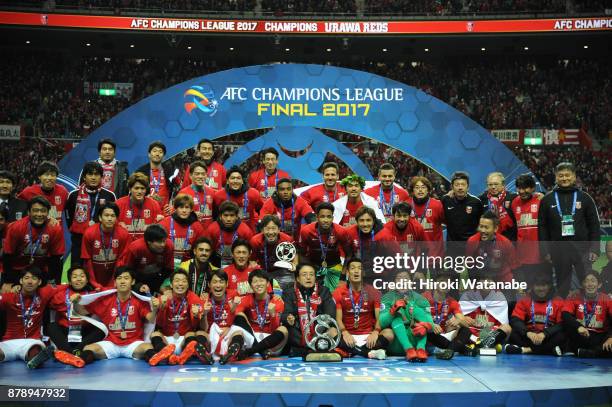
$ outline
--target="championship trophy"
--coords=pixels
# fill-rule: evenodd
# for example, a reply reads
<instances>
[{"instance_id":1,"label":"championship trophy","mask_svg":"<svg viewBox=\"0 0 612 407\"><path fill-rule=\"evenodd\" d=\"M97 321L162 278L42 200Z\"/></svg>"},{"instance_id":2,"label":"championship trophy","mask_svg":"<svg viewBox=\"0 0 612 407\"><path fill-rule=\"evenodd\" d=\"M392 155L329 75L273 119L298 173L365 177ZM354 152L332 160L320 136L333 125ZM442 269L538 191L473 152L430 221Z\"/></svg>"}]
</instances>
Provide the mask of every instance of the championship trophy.
<instances>
[{"instance_id":1,"label":"championship trophy","mask_svg":"<svg viewBox=\"0 0 612 407\"><path fill-rule=\"evenodd\" d=\"M281 260L274 262L274 267L288 270L294 272L295 268L291 262L295 259L296 255L296 248L292 243L288 242L280 242L276 248L276 257Z\"/></svg>"},{"instance_id":2,"label":"championship trophy","mask_svg":"<svg viewBox=\"0 0 612 407\"><path fill-rule=\"evenodd\" d=\"M339 328L335 319L326 314L322 314L311 320L305 325L303 334L307 346L313 351L303 356L304 362L342 362L342 356L333 350L340 344ZM330 328L335 328L337 333L333 338L329 333ZM313 336L311 334L311 326L315 324Z\"/></svg>"},{"instance_id":3,"label":"championship trophy","mask_svg":"<svg viewBox=\"0 0 612 407\"><path fill-rule=\"evenodd\" d=\"M481 329L479 334L480 346L479 352L481 356L497 356L497 351L493 345L495 341L495 331L492 330L492 324L488 321L482 321Z\"/></svg>"}]
</instances>

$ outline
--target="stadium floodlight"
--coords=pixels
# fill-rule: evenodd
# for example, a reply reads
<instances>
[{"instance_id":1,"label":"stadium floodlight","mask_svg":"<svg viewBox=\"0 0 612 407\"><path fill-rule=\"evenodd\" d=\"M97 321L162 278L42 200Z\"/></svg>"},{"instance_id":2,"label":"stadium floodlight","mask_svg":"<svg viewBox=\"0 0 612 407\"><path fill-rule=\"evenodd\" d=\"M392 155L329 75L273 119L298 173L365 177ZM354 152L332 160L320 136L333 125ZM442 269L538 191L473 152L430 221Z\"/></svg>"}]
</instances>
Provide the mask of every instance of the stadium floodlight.
<instances>
[{"instance_id":1,"label":"stadium floodlight","mask_svg":"<svg viewBox=\"0 0 612 407\"><path fill-rule=\"evenodd\" d=\"M528 51L526 50L529 50L529 47L526 46L525 45L524 50Z\"/></svg>"},{"instance_id":2,"label":"stadium floodlight","mask_svg":"<svg viewBox=\"0 0 612 407\"><path fill-rule=\"evenodd\" d=\"M136 46L134 44L130 44L130 48L134 48Z\"/></svg>"},{"instance_id":3,"label":"stadium floodlight","mask_svg":"<svg viewBox=\"0 0 612 407\"><path fill-rule=\"evenodd\" d=\"M89 47L91 46L91 43L86 43L86 46Z\"/></svg>"},{"instance_id":4,"label":"stadium floodlight","mask_svg":"<svg viewBox=\"0 0 612 407\"><path fill-rule=\"evenodd\" d=\"M230 52L231 51L234 51L234 47L229 47Z\"/></svg>"},{"instance_id":5,"label":"stadium floodlight","mask_svg":"<svg viewBox=\"0 0 612 407\"><path fill-rule=\"evenodd\" d=\"M285 51L288 52L290 51L290 48L285 48Z\"/></svg>"},{"instance_id":6,"label":"stadium floodlight","mask_svg":"<svg viewBox=\"0 0 612 407\"><path fill-rule=\"evenodd\" d=\"M429 48L425 48L424 50L425 52L429 52Z\"/></svg>"},{"instance_id":7,"label":"stadium floodlight","mask_svg":"<svg viewBox=\"0 0 612 407\"><path fill-rule=\"evenodd\" d=\"M326 50L327 52L331 52L331 48L327 48Z\"/></svg>"},{"instance_id":8,"label":"stadium floodlight","mask_svg":"<svg viewBox=\"0 0 612 407\"><path fill-rule=\"evenodd\" d=\"M193 48L191 46L187 46L187 49L190 50Z\"/></svg>"},{"instance_id":9,"label":"stadium floodlight","mask_svg":"<svg viewBox=\"0 0 612 407\"><path fill-rule=\"evenodd\" d=\"M481 51L486 51L486 49L487 48L483 47L482 46Z\"/></svg>"},{"instance_id":10,"label":"stadium floodlight","mask_svg":"<svg viewBox=\"0 0 612 407\"><path fill-rule=\"evenodd\" d=\"M389 50L387 48L383 48L382 50L383 52L387 52Z\"/></svg>"},{"instance_id":11,"label":"stadium floodlight","mask_svg":"<svg viewBox=\"0 0 612 407\"><path fill-rule=\"evenodd\" d=\"M30 41L28 40L26 40L26 44L30 44Z\"/></svg>"},{"instance_id":12,"label":"stadium floodlight","mask_svg":"<svg viewBox=\"0 0 612 407\"><path fill-rule=\"evenodd\" d=\"M588 49L590 47L588 45L584 45L583 47L584 49Z\"/></svg>"}]
</instances>

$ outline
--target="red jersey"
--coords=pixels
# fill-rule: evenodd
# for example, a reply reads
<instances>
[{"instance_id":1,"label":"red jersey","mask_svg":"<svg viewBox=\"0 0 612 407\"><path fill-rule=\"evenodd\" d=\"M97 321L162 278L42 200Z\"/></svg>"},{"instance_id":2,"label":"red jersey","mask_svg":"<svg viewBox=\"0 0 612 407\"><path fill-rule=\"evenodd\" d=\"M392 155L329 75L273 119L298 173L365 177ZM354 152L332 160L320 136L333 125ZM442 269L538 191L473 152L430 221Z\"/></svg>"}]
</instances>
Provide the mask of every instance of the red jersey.
<instances>
[{"instance_id":1,"label":"red jersey","mask_svg":"<svg viewBox=\"0 0 612 407\"><path fill-rule=\"evenodd\" d=\"M12 265L14 271L20 271L28 267L31 261L43 271L47 271L47 259L52 256L63 256L65 251L65 245L62 228L59 225L51 226L46 223L41 227L36 227L32 226L29 216L9 224L3 246L4 254L8 254L15 255Z\"/></svg>"},{"instance_id":2,"label":"red jersey","mask_svg":"<svg viewBox=\"0 0 612 407\"><path fill-rule=\"evenodd\" d=\"M429 302L430 306L429 311L435 324L439 325L443 331L446 331L446 322L455 315L462 313L459 303L453 298L448 296L441 302L436 302L431 291L426 291L421 295Z\"/></svg>"},{"instance_id":3,"label":"red jersey","mask_svg":"<svg viewBox=\"0 0 612 407\"><path fill-rule=\"evenodd\" d=\"M477 232L467 240L466 247L466 255L474 257L481 256L485 257L485 264L488 270L496 274L497 281L504 281L508 282L512 280L512 271L515 267L516 258L514 246L510 240L498 232L495 235L495 241L481 241L481 233Z\"/></svg>"},{"instance_id":4,"label":"red jersey","mask_svg":"<svg viewBox=\"0 0 612 407\"><path fill-rule=\"evenodd\" d=\"M263 205L263 201L258 191L253 188L249 188L245 191L237 194L230 194L227 189L223 189L216 192L214 196L214 203L217 208L225 201L231 201L237 204L240 209L238 214L241 221L250 227L253 232L255 232L259 217L259 212Z\"/></svg>"},{"instance_id":5,"label":"red jersey","mask_svg":"<svg viewBox=\"0 0 612 407\"><path fill-rule=\"evenodd\" d=\"M386 223L381 231L376 234L374 240L377 241L381 241L396 242L399 246L399 250L407 253L410 255L419 255L426 246L417 242L425 241L425 234L422 226L415 218L408 218L408 222L405 228L401 230L397 228L395 221L393 221Z\"/></svg>"},{"instance_id":6,"label":"red jersey","mask_svg":"<svg viewBox=\"0 0 612 407\"><path fill-rule=\"evenodd\" d=\"M226 180L226 171L223 165L213 160L207 168L207 176L205 181L205 185L215 190L220 190L225 186ZM193 183L190 177L190 168L191 167L187 166L184 179L182 185L183 188L187 187Z\"/></svg>"},{"instance_id":7,"label":"red jersey","mask_svg":"<svg viewBox=\"0 0 612 407\"><path fill-rule=\"evenodd\" d=\"M83 236L81 250L81 258L85 260L90 282L94 287L105 287L112 288L114 284L113 276L117 261L123 255L131 241L130 233L125 229L117 224L111 233L104 233L101 229L100 223L88 227Z\"/></svg>"},{"instance_id":8,"label":"red jersey","mask_svg":"<svg viewBox=\"0 0 612 407\"><path fill-rule=\"evenodd\" d=\"M254 232L245 223L240 222L237 228L232 231L228 231L221 229L218 221L212 223L205 232L205 236L208 237L212 244L212 250L217 253L221 260L221 266L223 268L232 263L231 245L237 239L251 240Z\"/></svg>"},{"instance_id":9,"label":"red jersey","mask_svg":"<svg viewBox=\"0 0 612 407\"><path fill-rule=\"evenodd\" d=\"M555 297L548 301L535 301L529 296L525 296L518 301L511 315L518 318L525 323L528 332L533 332L540 333L550 326L562 323L562 312L565 304L563 299L559 297Z\"/></svg>"},{"instance_id":10,"label":"red jersey","mask_svg":"<svg viewBox=\"0 0 612 407\"><path fill-rule=\"evenodd\" d=\"M276 254L276 247L282 242L294 242L293 238L285 233L281 232L276 242L272 243L267 242L263 233L258 233L251 238L250 242L252 249L251 260L256 261L265 271L272 271L274 263L279 260Z\"/></svg>"},{"instance_id":11,"label":"red jersey","mask_svg":"<svg viewBox=\"0 0 612 407\"><path fill-rule=\"evenodd\" d=\"M586 300L582 292L565 300L563 312L568 312L574 316L576 320L589 330L599 333L604 333L609 331L610 323L612 316L612 301L605 293L599 293L596 300Z\"/></svg>"},{"instance_id":12,"label":"red jersey","mask_svg":"<svg viewBox=\"0 0 612 407\"><path fill-rule=\"evenodd\" d=\"M216 191L206 185L202 190L193 184L183 189L178 193L190 195L194 201L194 206L193 210L204 229L209 226L213 221L214 197Z\"/></svg>"},{"instance_id":13,"label":"red jersey","mask_svg":"<svg viewBox=\"0 0 612 407\"><path fill-rule=\"evenodd\" d=\"M233 264L229 264L224 270L228 276L228 282L227 289L230 290L235 291L236 295L243 296L249 293L253 292L249 284L248 279L249 274L253 271L259 267L251 267L247 265L247 267L243 269L239 269Z\"/></svg>"},{"instance_id":14,"label":"red jersey","mask_svg":"<svg viewBox=\"0 0 612 407\"><path fill-rule=\"evenodd\" d=\"M167 174L164 173L163 167L159 166L161 167L157 169L150 169L149 180L150 178L150 197L159 196L160 200L158 203L163 210L164 206L169 204L170 192L170 186L167 179Z\"/></svg>"},{"instance_id":15,"label":"red jersey","mask_svg":"<svg viewBox=\"0 0 612 407\"><path fill-rule=\"evenodd\" d=\"M341 262L340 256L352 253L350 238L346 230L338 224L332 224L330 231L324 232L318 230L318 221L302 227L300 233L299 246L304 252L304 256L311 261L313 265L320 266L324 260L329 268Z\"/></svg>"},{"instance_id":16,"label":"red jersey","mask_svg":"<svg viewBox=\"0 0 612 407\"><path fill-rule=\"evenodd\" d=\"M119 301L117 294L111 294L101 297L84 307L91 314L96 315L100 320L108 329L108 335L105 339L119 346L126 346L136 341L144 340L144 326L147 321L146 316L151 310L150 304L132 295L126 301ZM124 330L126 334L126 338L121 338L121 334Z\"/></svg>"},{"instance_id":17,"label":"red jersey","mask_svg":"<svg viewBox=\"0 0 612 407\"><path fill-rule=\"evenodd\" d=\"M365 258L373 256L375 248L374 247L374 238L376 234L374 232L374 228L367 236L360 232L357 224L345 228L345 229L349 237L351 245L352 250L355 256L356 256L363 260Z\"/></svg>"},{"instance_id":18,"label":"red jersey","mask_svg":"<svg viewBox=\"0 0 612 407\"><path fill-rule=\"evenodd\" d=\"M168 299L165 305L161 305L157 312L156 325L163 335L168 336L172 336L177 332L182 336L189 332L194 332L198 330L200 320L192 314L191 310L193 305L199 305L203 310L203 301L194 293L188 290L186 296L180 299L173 296Z\"/></svg>"},{"instance_id":19,"label":"red jersey","mask_svg":"<svg viewBox=\"0 0 612 407\"><path fill-rule=\"evenodd\" d=\"M493 325L490 327L494 330L498 328L502 323L496 319L493 315L484 310L477 308L468 314L464 314L464 316L468 316L478 322L480 320L485 320ZM478 336L482 328L478 327L471 327L469 328L473 335Z\"/></svg>"},{"instance_id":20,"label":"red jersey","mask_svg":"<svg viewBox=\"0 0 612 407\"><path fill-rule=\"evenodd\" d=\"M48 305L50 308L56 311L55 316L55 322L59 325L66 328L69 326L67 315L68 311L68 306L70 306L71 312L71 316L74 313L73 306L70 302L70 296L76 293L68 284L63 284L56 287L54 294ZM83 321L79 318L71 317L70 324L73 325L80 325ZM86 291L80 291L79 294L84 295L89 293Z\"/></svg>"},{"instance_id":21,"label":"red jersey","mask_svg":"<svg viewBox=\"0 0 612 407\"><path fill-rule=\"evenodd\" d=\"M338 181L334 190L330 191L326 189L324 184L317 185L310 188L303 192L300 196L306 200L311 207L316 210L318 205L324 202L332 203L346 195L346 190Z\"/></svg>"},{"instance_id":22,"label":"red jersey","mask_svg":"<svg viewBox=\"0 0 612 407\"><path fill-rule=\"evenodd\" d=\"M413 208L411 216L419 222L423 228L425 235L425 240L429 242L427 245L429 256L444 256L443 230L442 225L444 222L444 209L442 203L438 200L434 198L430 198L423 204L417 204L411 197L408 201Z\"/></svg>"},{"instance_id":23,"label":"red jersey","mask_svg":"<svg viewBox=\"0 0 612 407\"><path fill-rule=\"evenodd\" d=\"M511 208L517 221L517 261L521 264L540 264L540 257L538 231L538 219L540 200L533 194L530 200L524 201L518 196L511 202Z\"/></svg>"},{"instance_id":24,"label":"red jersey","mask_svg":"<svg viewBox=\"0 0 612 407\"><path fill-rule=\"evenodd\" d=\"M235 310L232 312L232 301L236 294L232 291L226 291L226 294L222 300L216 301L212 295L209 297L212 307L210 311L206 315L207 321L209 328L214 322L221 328L231 327L235 316Z\"/></svg>"},{"instance_id":25,"label":"red jersey","mask_svg":"<svg viewBox=\"0 0 612 407\"><path fill-rule=\"evenodd\" d=\"M384 215L386 220L388 221L392 219L392 210L393 205L399 202L406 201L409 199L409 193L403 188L397 185L393 185L392 189L387 190L381 189L381 183L372 187L365 189L363 192L376 200L380 209Z\"/></svg>"},{"instance_id":26,"label":"red jersey","mask_svg":"<svg viewBox=\"0 0 612 407\"><path fill-rule=\"evenodd\" d=\"M256 189L260 194L262 198L266 199L272 196L272 194L276 191L276 187L279 179L286 178L291 178L289 174L283 170L277 169L274 173L270 175L266 173L265 167L251 173L248 179L248 183L250 187Z\"/></svg>"},{"instance_id":27,"label":"red jersey","mask_svg":"<svg viewBox=\"0 0 612 407\"><path fill-rule=\"evenodd\" d=\"M242 298L241 302L236 309L236 314L240 313L244 313L247 317L254 332L261 333L273 333L280 325L281 315L284 310L284 303L280 297L276 296L269 296L264 300L256 300L253 293ZM271 316L269 310L269 304L275 304L274 317Z\"/></svg>"},{"instance_id":28,"label":"red jersey","mask_svg":"<svg viewBox=\"0 0 612 407\"><path fill-rule=\"evenodd\" d=\"M157 223L158 216L163 216L159 203L150 197L145 197L144 201L142 205L137 205L131 202L130 196L125 196L115 201L120 210L121 211L117 222L125 224L125 227L132 237L132 242L144 236L144 232L149 225Z\"/></svg>"},{"instance_id":29,"label":"red jersey","mask_svg":"<svg viewBox=\"0 0 612 407\"><path fill-rule=\"evenodd\" d=\"M69 194L66 188L61 185L56 184L52 190L47 192L42 188L40 184L37 184L27 187L18 194L16 197L27 202L36 196L42 196L48 200L51 205L51 208L49 212L49 217L56 219L62 226L62 216Z\"/></svg>"},{"instance_id":30,"label":"red jersey","mask_svg":"<svg viewBox=\"0 0 612 407\"><path fill-rule=\"evenodd\" d=\"M174 257L183 261L189 260L192 256L191 250L196 240L204 235L204 229L201 223L195 221L190 225L184 225L176 221L172 216L168 216L161 221L160 224L168 233L169 239L173 242L174 250Z\"/></svg>"},{"instance_id":31,"label":"red jersey","mask_svg":"<svg viewBox=\"0 0 612 407\"><path fill-rule=\"evenodd\" d=\"M376 324L376 316L375 311L380 309L380 294L372 285L364 285L361 291L354 291L350 290L349 284L344 284L337 287L333 293L333 297L336 303L336 310L342 310L342 321L349 333L353 335L363 335L371 333L374 329ZM352 293L352 302L351 299L351 291Z\"/></svg>"},{"instance_id":32,"label":"red jersey","mask_svg":"<svg viewBox=\"0 0 612 407\"><path fill-rule=\"evenodd\" d=\"M271 199L266 200L261 209L259 216L260 220L266 215L276 215L281 222L281 231L292 236L296 240L298 240L301 226L307 215L314 213L311 207L303 198L293 196L292 201L293 205L285 207L282 204L274 195Z\"/></svg>"},{"instance_id":33,"label":"red jersey","mask_svg":"<svg viewBox=\"0 0 612 407\"><path fill-rule=\"evenodd\" d=\"M41 330L45 309L55 293L55 289L50 286L45 286L38 289L34 296L24 296L20 293L10 293L0 294L0 311L6 312L6 331L3 340L20 339L41 339ZM23 300L23 307L21 301L21 300Z\"/></svg>"},{"instance_id":34,"label":"red jersey","mask_svg":"<svg viewBox=\"0 0 612 407\"><path fill-rule=\"evenodd\" d=\"M356 220L355 218L357 210L365 205L360 198L357 202L351 202L351 200L347 200L347 204L342 217L339 223L342 227L349 227L356 224Z\"/></svg>"},{"instance_id":35,"label":"red jersey","mask_svg":"<svg viewBox=\"0 0 612 407\"><path fill-rule=\"evenodd\" d=\"M156 264L163 269L170 270L174 270L174 259L173 255L174 251L173 245L171 240L167 238L165 248L163 253L160 254L152 252L149 248L143 237L130 243L122 256L117 263L117 267L123 266L127 266L135 270L137 275L143 272L146 266Z\"/></svg>"}]
</instances>

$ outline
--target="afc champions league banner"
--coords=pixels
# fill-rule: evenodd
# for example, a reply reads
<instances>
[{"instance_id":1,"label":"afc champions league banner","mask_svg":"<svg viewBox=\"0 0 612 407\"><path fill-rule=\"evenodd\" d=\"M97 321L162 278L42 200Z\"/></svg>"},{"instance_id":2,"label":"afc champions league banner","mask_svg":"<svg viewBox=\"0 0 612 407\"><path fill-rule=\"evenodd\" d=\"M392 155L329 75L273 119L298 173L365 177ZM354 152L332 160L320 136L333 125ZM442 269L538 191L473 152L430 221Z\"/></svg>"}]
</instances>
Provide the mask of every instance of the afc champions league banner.
<instances>
[{"instance_id":1,"label":"afc champions league banner","mask_svg":"<svg viewBox=\"0 0 612 407\"><path fill-rule=\"evenodd\" d=\"M100 139L111 137L117 144L117 159L128 161L130 173L147 162L147 147L150 142L160 139L168 148L166 159L194 146L200 138L215 139L236 133L257 129L270 129L266 133L250 141L233 153L225 165L240 164L266 147L275 147L280 153L279 166L293 177L309 184L322 182L318 170L328 152L334 154L355 172L371 180L377 174L371 174L363 162L346 146L322 133L319 129L329 129L358 135L387 145L408 154L432 168L448 179L455 170L469 171L473 191L478 193L485 188L486 175L494 170L504 173L511 187L516 176L529 171L510 150L481 126L449 105L416 88L370 73L338 67L306 64L272 64L231 69L196 78L169 88L138 102L101 126L67 155L60 163L64 183L74 186L84 162L98 158L97 144Z\"/></svg>"}]
</instances>

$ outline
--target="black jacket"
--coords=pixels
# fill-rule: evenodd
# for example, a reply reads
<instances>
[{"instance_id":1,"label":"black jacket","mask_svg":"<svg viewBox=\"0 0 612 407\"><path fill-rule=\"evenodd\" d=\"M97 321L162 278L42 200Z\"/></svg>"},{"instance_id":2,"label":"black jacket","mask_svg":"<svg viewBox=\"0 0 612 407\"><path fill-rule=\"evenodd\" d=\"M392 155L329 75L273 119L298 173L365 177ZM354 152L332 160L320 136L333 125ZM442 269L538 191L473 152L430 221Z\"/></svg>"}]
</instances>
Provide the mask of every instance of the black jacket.
<instances>
[{"instance_id":1,"label":"black jacket","mask_svg":"<svg viewBox=\"0 0 612 407\"><path fill-rule=\"evenodd\" d=\"M447 230L447 241L467 241L468 238L476 233L480 218L483 212L483 206L481 200L477 197L469 194L462 200L457 200L455 197L443 196L441 200L444 208L444 213Z\"/></svg>"},{"instance_id":2,"label":"black jacket","mask_svg":"<svg viewBox=\"0 0 612 407\"><path fill-rule=\"evenodd\" d=\"M7 224L13 222L22 218L28 216L28 212L27 208L28 204L27 202L17 198L15 196L11 196L7 201L8 211L8 215Z\"/></svg>"},{"instance_id":3,"label":"black jacket","mask_svg":"<svg viewBox=\"0 0 612 407\"><path fill-rule=\"evenodd\" d=\"M541 201L540 206L538 220L538 234L540 242L552 242L556 241L569 242L590 242L591 250L595 252L599 252L600 229L599 217L595 203L591 196L585 192L575 187L565 188L555 187L551 192L547 193ZM562 237L561 228L561 218L558 211L555 197L555 193L557 193L563 215L571 215L574 191L577 193L576 208L575 214L573 218L574 222L574 236L570 236ZM551 245L541 245L544 251L543 255L550 253Z\"/></svg>"},{"instance_id":4,"label":"black jacket","mask_svg":"<svg viewBox=\"0 0 612 407\"><path fill-rule=\"evenodd\" d=\"M171 163L167 161L162 163L164 174L169 191L170 202L176 194L180 188L180 178L178 178L179 170L174 167ZM135 171L140 172L145 174L146 176L150 177L151 166L149 162Z\"/></svg>"},{"instance_id":5,"label":"black jacket","mask_svg":"<svg viewBox=\"0 0 612 407\"><path fill-rule=\"evenodd\" d=\"M285 307L281 317L281 321L284 326L286 326L289 332L289 343L293 346L300 346L302 337L301 327L299 321L298 308L296 295L294 289L289 290L284 290L282 296ZM317 309L317 315L325 314L335 319L336 311L335 303L331 294L328 288L320 284L319 285L319 296L321 299L321 303ZM295 318L295 324L292 326L287 323L287 317L292 314ZM308 306L309 302L305 296L305 289L301 288L304 299Z\"/></svg>"},{"instance_id":6,"label":"black jacket","mask_svg":"<svg viewBox=\"0 0 612 407\"><path fill-rule=\"evenodd\" d=\"M512 201L519 195L517 194L506 190L506 194L503 205L511 220L512 220L513 226L502 233L502 235L512 241L517 241L517 224L516 219L514 213L511 208ZM489 203L488 200L488 194L486 191L478 197L480 199L483 206L483 211L487 211Z\"/></svg>"}]
</instances>

